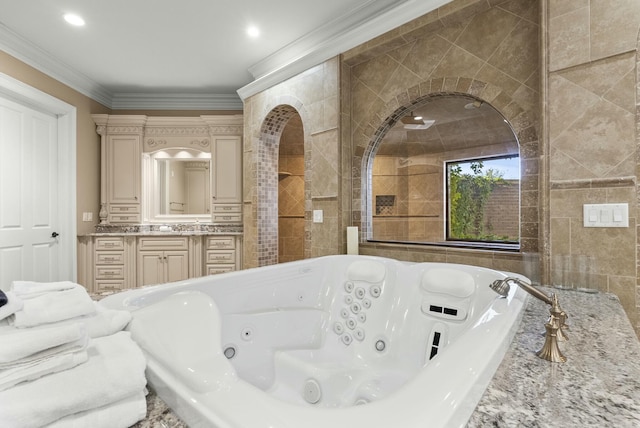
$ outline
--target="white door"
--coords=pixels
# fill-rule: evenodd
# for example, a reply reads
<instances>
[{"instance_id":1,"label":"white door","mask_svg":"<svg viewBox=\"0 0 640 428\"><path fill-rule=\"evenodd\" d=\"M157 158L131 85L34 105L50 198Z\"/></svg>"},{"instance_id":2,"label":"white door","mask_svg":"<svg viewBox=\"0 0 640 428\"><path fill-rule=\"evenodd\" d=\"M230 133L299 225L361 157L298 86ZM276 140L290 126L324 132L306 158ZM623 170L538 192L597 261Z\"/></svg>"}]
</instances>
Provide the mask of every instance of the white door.
<instances>
[{"instance_id":1,"label":"white door","mask_svg":"<svg viewBox=\"0 0 640 428\"><path fill-rule=\"evenodd\" d=\"M2 288L7 288L11 280L18 279L45 281L55 280L59 277L58 212L58 169L57 118L4 98L0 98L0 272Z\"/></svg>"},{"instance_id":2,"label":"white door","mask_svg":"<svg viewBox=\"0 0 640 428\"><path fill-rule=\"evenodd\" d=\"M0 72L0 95L2 114L0 131L0 289L7 289L14 279L57 280L77 280L76 193L76 107ZM47 146L41 140L48 140L54 147ZM52 239L54 232L60 235ZM19 117L22 123L17 125Z\"/></svg>"}]
</instances>

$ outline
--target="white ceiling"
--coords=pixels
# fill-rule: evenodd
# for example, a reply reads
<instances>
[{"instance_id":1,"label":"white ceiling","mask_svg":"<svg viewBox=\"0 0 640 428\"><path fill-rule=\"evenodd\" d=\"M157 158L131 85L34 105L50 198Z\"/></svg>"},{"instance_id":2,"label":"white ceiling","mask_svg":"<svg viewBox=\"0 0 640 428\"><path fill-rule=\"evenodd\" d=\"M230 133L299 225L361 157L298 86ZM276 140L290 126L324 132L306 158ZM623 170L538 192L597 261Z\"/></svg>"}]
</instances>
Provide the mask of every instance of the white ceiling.
<instances>
[{"instance_id":1,"label":"white ceiling","mask_svg":"<svg viewBox=\"0 0 640 428\"><path fill-rule=\"evenodd\" d=\"M242 108L239 92L244 98L449 2L449 0L110 0L0 0L0 49L112 108ZM61 18L67 12L77 13L86 20L85 27L72 27ZM248 25L258 26L261 36L253 40L245 34Z\"/></svg>"}]
</instances>

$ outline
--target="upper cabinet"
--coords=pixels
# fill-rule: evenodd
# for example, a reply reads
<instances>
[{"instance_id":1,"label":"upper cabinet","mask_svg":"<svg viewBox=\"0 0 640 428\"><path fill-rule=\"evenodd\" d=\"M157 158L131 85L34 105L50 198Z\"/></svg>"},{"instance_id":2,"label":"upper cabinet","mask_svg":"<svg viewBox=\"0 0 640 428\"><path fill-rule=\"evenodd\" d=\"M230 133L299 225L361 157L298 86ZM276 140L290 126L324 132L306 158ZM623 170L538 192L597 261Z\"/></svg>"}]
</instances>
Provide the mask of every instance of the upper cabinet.
<instances>
[{"instance_id":1,"label":"upper cabinet","mask_svg":"<svg viewBox=\"0 0 640 428\"><path fill-rule=\"evenodd\" d=\"M233 136L225 136L223 137L216 137L213 142L212 150L212 154L215 166L212 176L212 191L213 223L242 223L242 181L241 169L235 166L242 163L241 138Z\"/></svg>"},{"instance_id":2,"label":"upper cabinet","mask_svg":"<svg viewBox=\"0 0 640 428\"><path fill-rule=\"evenodd\" d=\"M189 117L149 117L141 115L101 115L92 115L97 127L97 131L101 136L101 201L100 224L180 223L191 222L242 223L242 115L230 115Z\"/></svg>"},{"instance_id":3,"label":"upper cabinet","mask_svg":"<svg viewBox=\"0 0 640 428\"><path fill-rule=\"evenodd\" d=\"M101 137L101 204L99 216L102 223L141 223L141 196L142 192L141 171L141 158L142 142L145 120L144 116L124 116L92 115L97 127L97 132Z\"/></svg>"}]
</instances>

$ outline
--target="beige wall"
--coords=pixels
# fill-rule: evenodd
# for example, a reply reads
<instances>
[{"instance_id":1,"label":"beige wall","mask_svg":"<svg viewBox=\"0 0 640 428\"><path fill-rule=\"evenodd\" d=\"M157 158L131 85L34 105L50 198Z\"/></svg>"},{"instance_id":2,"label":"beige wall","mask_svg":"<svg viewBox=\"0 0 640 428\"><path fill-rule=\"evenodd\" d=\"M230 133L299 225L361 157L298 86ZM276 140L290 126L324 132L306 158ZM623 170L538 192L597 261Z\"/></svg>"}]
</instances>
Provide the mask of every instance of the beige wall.
<instances>
[{"instance_id":1,"label":"beige wall","mask_svg":"<svg viewBox=\"0 0 640 428\"><path fill-rule=\"evenodd\" d=\"M545 114L548 127L548 138L545 150L548 155L549 222L548 241L549 245L547 281L554 284L589 286L618 295L636 331L640 331L637 266L638 242L637 232L638 196L637 184L638 164L638 32L640 25L640 3L636 0L617 0L613 2L585 1L549 1L546 24L549 49L544 52L548 67L548 110ZM582 205L586 203L629 203L629 228L583 228Z\"/></svg>"}]
</instances>

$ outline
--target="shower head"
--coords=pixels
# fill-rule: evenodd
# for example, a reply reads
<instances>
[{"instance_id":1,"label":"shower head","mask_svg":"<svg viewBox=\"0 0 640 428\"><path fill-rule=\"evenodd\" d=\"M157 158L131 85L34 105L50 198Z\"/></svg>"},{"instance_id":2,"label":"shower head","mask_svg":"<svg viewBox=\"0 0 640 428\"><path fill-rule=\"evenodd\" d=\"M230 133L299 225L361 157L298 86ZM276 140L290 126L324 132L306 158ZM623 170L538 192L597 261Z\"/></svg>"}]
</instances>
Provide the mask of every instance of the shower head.
<instances>
[{"instance_id":1,"label":"shower head","mask_svg":"<svg viewBox=\"0 0 640 428\"><path fill-rule=\"evenodd\" d=\"M496 280L490 284L490 288L501 296L505 298L508 294L510 290L510 286L508 282L508 278L506 279L500 280Z\"/></svg>"},{"instance_id":2,"label":"shower head","mask_svg":"<svg viewBox=\"0 0 640 428\"><path fill-rule=\"evenodd\" d=\"M517 278L513 277L507 277L507 278L495 280L490 284L490 288L500 295L500 296L505 297L509 294L510 287L509 281L513 281L524 290L535 297L550 305L553 305L553 295L549 296L537 289L531 285Z\"/></svg>"}]
</instances>

